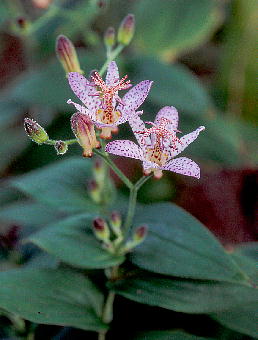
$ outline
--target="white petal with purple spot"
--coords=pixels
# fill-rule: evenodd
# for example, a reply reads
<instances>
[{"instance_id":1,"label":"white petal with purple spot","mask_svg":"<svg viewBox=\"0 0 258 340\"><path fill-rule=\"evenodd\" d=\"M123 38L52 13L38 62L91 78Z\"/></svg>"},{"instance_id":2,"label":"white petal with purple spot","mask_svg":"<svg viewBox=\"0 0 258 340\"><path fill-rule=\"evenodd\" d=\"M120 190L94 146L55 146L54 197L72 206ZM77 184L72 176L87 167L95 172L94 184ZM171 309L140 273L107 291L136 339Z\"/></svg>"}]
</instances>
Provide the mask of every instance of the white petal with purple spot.
<instances>
[{"instance_id":1,"label":"white petal with purple spot","mask_svg":"<svg viewBox=\"0 0 258 340\"><path fill-rule=\"evenodd\" d=\"M165 118L172 122L167 127L168 130L174 130L178 128L178 112L175 107L171 106L165 106L167 107L163 107L157 114L154 123L157 124L158 124L160 119L163 118Z\"/></svg>"},{"instance_id":2,"label":"white petal with purple spot","mask_svg":"<svg viewBox=\"0 0 258 340\"><path fill-rule=\"evenodd\" d=\"M168 170L176 173L183 174L183 175L195 177L199 179L200 177L200 169L198 165L195 162L188 158L184 157L179 157L181 158L174 159L167 162L165 166L162 167L163 170Z\"/></svg>"},{"instance_id":3,"label":"white petal with purple spot","mask_svg":"<svg viewBox=\"0 0 258 340\"><path fill-rule=\"evenodd\" d=\"M127 140L116 140L107 144L105 150L106 152L121 156L137 159L143 160L144 159L143 154L143 152L140 147L135 144L134 142Z\"/></svg>"},{"instance_id":4,"label":"white petal with purple spot","mask_svg":"<svg viewBox=\"0 0 258 340\"><path fill-rule=\"evenodd\" d=\"M153 82L148 80L146 80L141 82L132 88L124 95L123 99L122 99L125 104L124 106L120 104L119 103L118 108L122 113L124 109L125 110L129 113L130 111L134 111L143 103L147 96Z\"/></svg>"},{"instance_id":5,"label":"white petal with purple spot","mask_svg":"<svg viewBox=\"0 0 258 340\"><path fill-rule=\"evenodd\" d=\"M174 151L170 149L170 157L174 157L180 153L190 144L196 139L201 131L205 130L205 128L204 126L200 126L199 128L192 132L180 138L180 142L176 142L176 150L174 150Z\"/></svg>"},{"instance_id":6,"label":"white petal with purple spot","mask_svg":"<svg viewBox=\"0 0 258 340\"><path fill-rule=\"evenodd\" d=\"M95 119L95 114L96 113L92 112L83 106L78 104L74 102L70 99L66 102L69 104L73 104L75 106L76 110L83 114L87 115L88 116L92 119Z\"/></svg>"},{"instance_id":7,"label":"white petal with purple spot","mask_svg":"<svg viewBox=\"0 0 258 340\"><path fill-rule=\"evenodd\" d=\"M96 89L85 77L80 74L76 72L70 72L68 76L68 78L69 84L72 90L75 94L83 103L86 107L90 110L96 111L100 106L101 102L98 96L93 96L97 94L97 90Z\"/></svg>"},{"instance_id":8,"label":"white petal with purple spot","mask_svg":"<svg viewBox=\"0 0 258 340\"><path fill-rule=\"evenodd\" d=\"M119 73L117 65L115 61L111 61L108 66L107 71L106 80L106 84L109 86L114 86L118 83L119 79Z\"/></svg>"}]
</instances>

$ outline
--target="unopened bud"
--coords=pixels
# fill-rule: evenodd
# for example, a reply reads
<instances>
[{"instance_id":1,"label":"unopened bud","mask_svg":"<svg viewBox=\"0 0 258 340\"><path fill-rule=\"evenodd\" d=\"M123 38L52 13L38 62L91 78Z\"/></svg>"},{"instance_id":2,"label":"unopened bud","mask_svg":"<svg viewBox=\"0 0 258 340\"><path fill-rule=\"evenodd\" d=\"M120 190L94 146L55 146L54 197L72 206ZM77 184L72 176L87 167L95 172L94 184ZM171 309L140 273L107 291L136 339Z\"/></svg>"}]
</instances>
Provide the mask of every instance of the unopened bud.
<instances>
[{"instance_id":1,"label":"unopened bud","mask_svg":"<svg viewBox=\"0 0 258 340\"><path fill-rule=\"evenodd\" d=\"M110 224L112 228L112 229L117 236L120 236L121 232L121 227L122 221L121 216L118 212L114 211L111 213Z\"/></svg>"},{"instance_id":2,"label":"unopened bud","mask_svg":"<svg viewBox=\"0 0 258 340\"><path fill-rule=\"evenodd\" d=\"M74 46L72 42L67 37L63 35L59 35L56 40L56 54L62 65L67 75L70 72L77 72L83 74L83 72L80 68L80 66L76 51Z\"/></svg>"},{"instance_id":3,"label":"unopened bud","mask_svg":"<svg viewBox=\"0 0 258 340\"><path fill-rule=\"evenodd\" d=\"M93 122L91 120L88 116L79 112L76 112L71 118L71 127L74 134L78 142L82 147L84 151L83 152L83 156L86 157L91 157L93 153L92 149L100 147L100 143L97 141Z\"/></svg>"},{"instance_id":4,"label":"unopened bud","mask_svg":"<svg viewBox=\"0 0 258 340\"><path fill-rule=\"evenodd\" d=\"M98 239L104 242L105 243L109 243L110 239L110 231L108 226L105 220L101 218L96 218L93 222L93 227L94 233L97 239Z\"/></svg>"},{"instance_id":5,"label":"unopened bud","mask_svg":"<svg viewBox=\"0 0 258 340\"><path fill-rule=\"evenodd\" d=\"M99 203L101 202L101 191L99 187L99 186L95 180L91 180L88 184L88 191L91 198L94 202Z\"/></svg>"},{"instance_id":6,"label":"unopened bud","mask_svg":"<svg viewBox=\"0 0 258 340\"><path fill-rule=\"evenodd\" d=\"M16 24L20 31L21 32L26 33L26 32L30 26L31 25L27 18L21 16L16 19Z\"/></svg>"},{"instance_id":7,"label":"unopened bud","mask_svg":"<svg viewBox=\"0 0 258 340\"><path fill-rule=\"evenodd\" d=\"M24 121L24 127L27 134L33 141L39 144L43 144L45 142L49 139L49 137L47 133L44 129L44 128L40 126L37 122L32 119L28 118L25 118Z\"/></svg>"},{"instance_id":8,"label":"unopened bud","mask_svg":"<svg viewBox=\"0 0 258 340\"><path fill-rule=\"evenodd\" d=\"M96 159L96 161L94 163L93 170L93 174L95 179L99 185L103 186L105 180L106 174L106 169L103 163L100 159Z\"/></svg>"},{"instance_id":9,"label":"unopened bud","mask_svg":"<svg viewBox=\"0 0 258 340\"><path fill-rule=\"evenodd\" d=\"M133 14L128 14L122 21L118 30L118 41L120 44L127 45L130 43L133 37L135 29L135 19Z\"/></svg>"},{"instance_id":10,"label":"unopened bud","mask_svg":"<svg viewBox=\"0 0 258 340\"><path fill-rule=\"evenodd\" d=\"M113 27L109 27L106 31L104 35L104 42L107 48L110 49L115 45L115 29Z\"/></svg>"},{"instance_id":11,"label":"unopened bud","mask_svg":"<svg viewBox=\"0 0 258 340\"><path fill-rule=\"evenodd\" d=\"M67 143L61 140L57 141L56 140L55 146L54 144L55 150L56 150L58 155L62 155L66 153L68 149L68 147Z\"/></svg>"},{"instance_id":12,"label":"unopened bud","mask_svg":"<svg viewBox=\"0 0 258 340\"><path fill-rule=\"evenodd\" d=\"M139 244L144 241L144 240L146 237L148 231L148 227L145 225L141 225L143 226L140 226L136 229L134 234L133 235L133 240L135 243L136 241L138 245Z\"/></svg>"},{"instance_id":13,"label":"unopened bud","mask_svg":"<svg viewBox=\"0 0 258 340\"><path fill-rule=\"evenodd\" d=\"M134 233L133 236L132 240L127 241L125 245L122 249L122 253L125 253L130 251L134 248L142 243L146 237L148 229L147 226L144 225L137 228Z\"/></svg>"}]
</instances>

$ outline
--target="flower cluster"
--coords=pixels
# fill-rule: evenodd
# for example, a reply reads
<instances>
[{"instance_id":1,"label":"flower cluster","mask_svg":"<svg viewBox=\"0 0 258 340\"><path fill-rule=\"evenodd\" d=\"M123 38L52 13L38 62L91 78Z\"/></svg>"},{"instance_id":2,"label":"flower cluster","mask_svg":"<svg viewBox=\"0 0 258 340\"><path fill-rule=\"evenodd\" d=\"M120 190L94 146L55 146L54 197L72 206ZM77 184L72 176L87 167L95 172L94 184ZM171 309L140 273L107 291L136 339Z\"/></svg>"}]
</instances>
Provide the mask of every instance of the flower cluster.
<instances>
[{"instance_id":1,"label":"flower cluster","mask_svg":"<svg viewBox=\"0 0 258 340\"><path fill-rule=\"evenodd\" d=\"M144 173L147 175L153 172L155 178L161 178L162 174L162 170L169 170L181 174L198 178L200 177L200 169L198 165L190 159L184 157L174 158L196 139L201 131L205 128L202 126L188 134L180 138L175 135L178 131L178 112L173 106L166 106L159 111L154 122L145 122L152 126L146 129L144 121L139 117L144 111L136 111L146 98L153 82L148 80L143 81L131 88L130 80L126 80L127 76L120 79L118 69L116 64L113 60L108 67L105 82L101 77L98 72L94 72L90 80L87 79L78 72L69 72L68 79L71 89L84 105L77 104L70 99L67 102L74 105L78 112L73 115L72 120L72 126L74 133L80 144L84 149L84 156L91 156L93 148L99 147L95 134L94 125L101 130L100 138L110 139L113 131L113 133L118 131L118 125L128 122L138 142L138 145L130 140L117 140L110 142L106 145L105 151L112 154L138 159L143 162ZM121 98L118 93L120 90L128 90L126 94ZM88 120L84 125L85 119Z\"/></svg>"}]
</instances>

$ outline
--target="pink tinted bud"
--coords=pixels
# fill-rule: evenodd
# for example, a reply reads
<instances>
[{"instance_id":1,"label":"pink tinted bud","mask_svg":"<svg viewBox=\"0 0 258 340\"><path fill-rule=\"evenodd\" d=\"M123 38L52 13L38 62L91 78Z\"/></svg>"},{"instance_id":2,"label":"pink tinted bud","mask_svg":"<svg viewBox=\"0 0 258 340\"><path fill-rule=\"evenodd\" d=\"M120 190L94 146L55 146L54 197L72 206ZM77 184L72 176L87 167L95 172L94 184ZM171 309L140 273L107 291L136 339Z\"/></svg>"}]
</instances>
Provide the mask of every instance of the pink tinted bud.
<instances>
[{"instance_id":1,"label":"pink tinted bud","mask_svg":"<svg viewBox=\"0 0 258 340\"><path fill-rule=\"evenodd\" d=\"M107 48L112 48L115 44L115 29L113 27L109 27L106 31L104 35L104 42Z\"/></svg>"},{"instance_id":2,"label":"pink tinted bud","mask_svg":"<svg viewBox=\"0 0 258 340\"><path fill-rule=\"evenodd\" d=\"M141 225L143 226L140 226L136 229L134 234L133 236L133 240L139 242L139 243L143 241L144 240L146 236L148 231L148 227L145 225Z\"/></svg>"},{"instance_id":3,"label":"pink tinted bud","mask_svg":"<svg viewBox=\"0 0 258 340\"><path fill-rule=\"evenodd\" d=\"M70 39L63 35L59 35L56 40L56 54L62 65L67 75L70 72L77 72L82 74L83 72L80 68L80 66L76 51L74 46Z\"/></svg>"},{"instance_id":4,"label":"pink tinted bud","mask_svg":"<svg viewBox=\"0 0 258 340\"><path fill-rule=\"evenodd\" d=\"M116 212L118 211L114 211L111 213L111 217L110 222L114 228L119 229L121 227L122 221L120 213Z\"/></svg>"},{"instance_id":5,"label":"pink tinted bud","mask_svg":"<svg viewBox=\"0 0 258 340\"><path fill-rule=\"evenodd\" d=\"M23 17L18 17L16 20L17 24L21 29L25 29L27 27L28 23L27 19Z\"/></svg>"},{"instance_id":6,"label":"pink tinted bud","mask_svg":"<svg viewBox=\"0 0 258 340\"><path fill-rule=\"evenodd\" d=\"M118 41L120 44L127 45L130 43L133 37L135 29L135 19L133 14L128 14L122 21L118 30Z\"/></svg>"},{"instance_id":7,"label":"pink tinted bud","mask_svg":"<svg viewBox=\"0 0 258 340\"><path fill-rule=\"evenodd\" d=\"M94 125L91 120L88 116L79 112L76 112L71 118L71 127L74 134L75 135L78 142L82 147L84 151L83 152L83 156L86 157L91 157L93 153L92 150L95 148L99 148L101 144L97 141L95 132Z\"/></svg>"},{"instance_id":8,"label":"pink tinted bud","mask_svg":"<svg viewBox=\"0 0 258 340\"><path fill-rule=\"evenodd\" d=\"M89 194L91 198L94 202L99 203L101 202L101 191L99 187L99 186L95 180L91 180L88 184L88 188Z\"/></svg>"},{"instance_id":9,"label":"pink tinted bud","mask_svg":"<svg viewBox=\"0 0 258 340\"><path fill-rule=\"evenodd\" d=\"M24 128L28 136L35 142L39 144L43 144L45 142L49 139L47 132L45 131L43 127L40 126L37 122L32 119L28 118L25 118L24 121Z\"/></svg>"},{"instance_id":10,"label":"pink tinted bud","mask_svg":"<svg viewBox=\"0 0 258 340\"><path fill-rule=\"evenodd\" d=\"M96 238L104 242L108 243L110 238L110 232L107 224L105 220L101 218L97 218L93 220L93 228Z\"/></svg>"},{"instance_id":11,"label":"pink tinted bud","mask_svg":"<svg viewBox=\"0 0 258 340\"><path fill-rule=\"evenodd\" d=\"M68 149L68 147L67 143L61 140L57 141L56 140L55 146L54 144L55 150L56 150L58 155L62 155L66 153Z\"/></svg>"}]
</instances>

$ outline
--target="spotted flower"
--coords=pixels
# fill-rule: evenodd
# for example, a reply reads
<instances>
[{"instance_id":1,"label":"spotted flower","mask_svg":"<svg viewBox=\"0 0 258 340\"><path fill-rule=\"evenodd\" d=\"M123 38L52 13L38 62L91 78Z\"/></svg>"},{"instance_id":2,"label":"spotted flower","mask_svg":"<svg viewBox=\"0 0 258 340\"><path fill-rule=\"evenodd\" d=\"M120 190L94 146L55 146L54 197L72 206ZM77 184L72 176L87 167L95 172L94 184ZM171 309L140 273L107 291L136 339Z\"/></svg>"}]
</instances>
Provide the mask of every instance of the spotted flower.
<instances>
[{"instance_id":1,"label":"spotted flower","mask_svg":"<svg viewBox=\"0 0 258 340\"><path fill-rule=\"evenodd\" d=\"M140 145L128 140L116 140L107 144L106 151L113 154L131 158L140 159L143 163L144 173L147 175L154 171L154 178L161 178L162 174L162 170L167 170L181 174L198 178L200 178L200 168L195 162L188 158L184 157L174 158L186 148L191 143L196 139L201 131L206 129L202 126L194 131L180 138L176 136L178 126L178 111L173 107L166 106L159 111L154 122L145 122L152 125L150 129L145 128L145 124L138 115L134 115L129 121L130 125L139 144Z\"/></svg>"},{"instance_id":2,"label":"spotted flower","mask_svg":"<svg viewBox=\"0 0 258 340\"><path fill-rule=\"evenodd\" d=\"M147 96L151 86L152 82L147 80L141 82L132 88L121 98L119 97L118 92L121 90L125 90L131 87L130 80L126 80L127 76L123 77L120 81L119 76L119 72L116 64L113 60L109 65L107 70L106 81L102 79L98 72L94 72L89 81L83 76L76 72L70 72L68 78L69 83L71 88L75 94L82 102L84 106L74 103L71 99L67 100L69 104L73 104L78 111L89 116L96 126L102 129L101 138L111 138L111 133L118 130L117 126L127 121L135 112L144 101Z\"/></svg>"}]
</instances>

